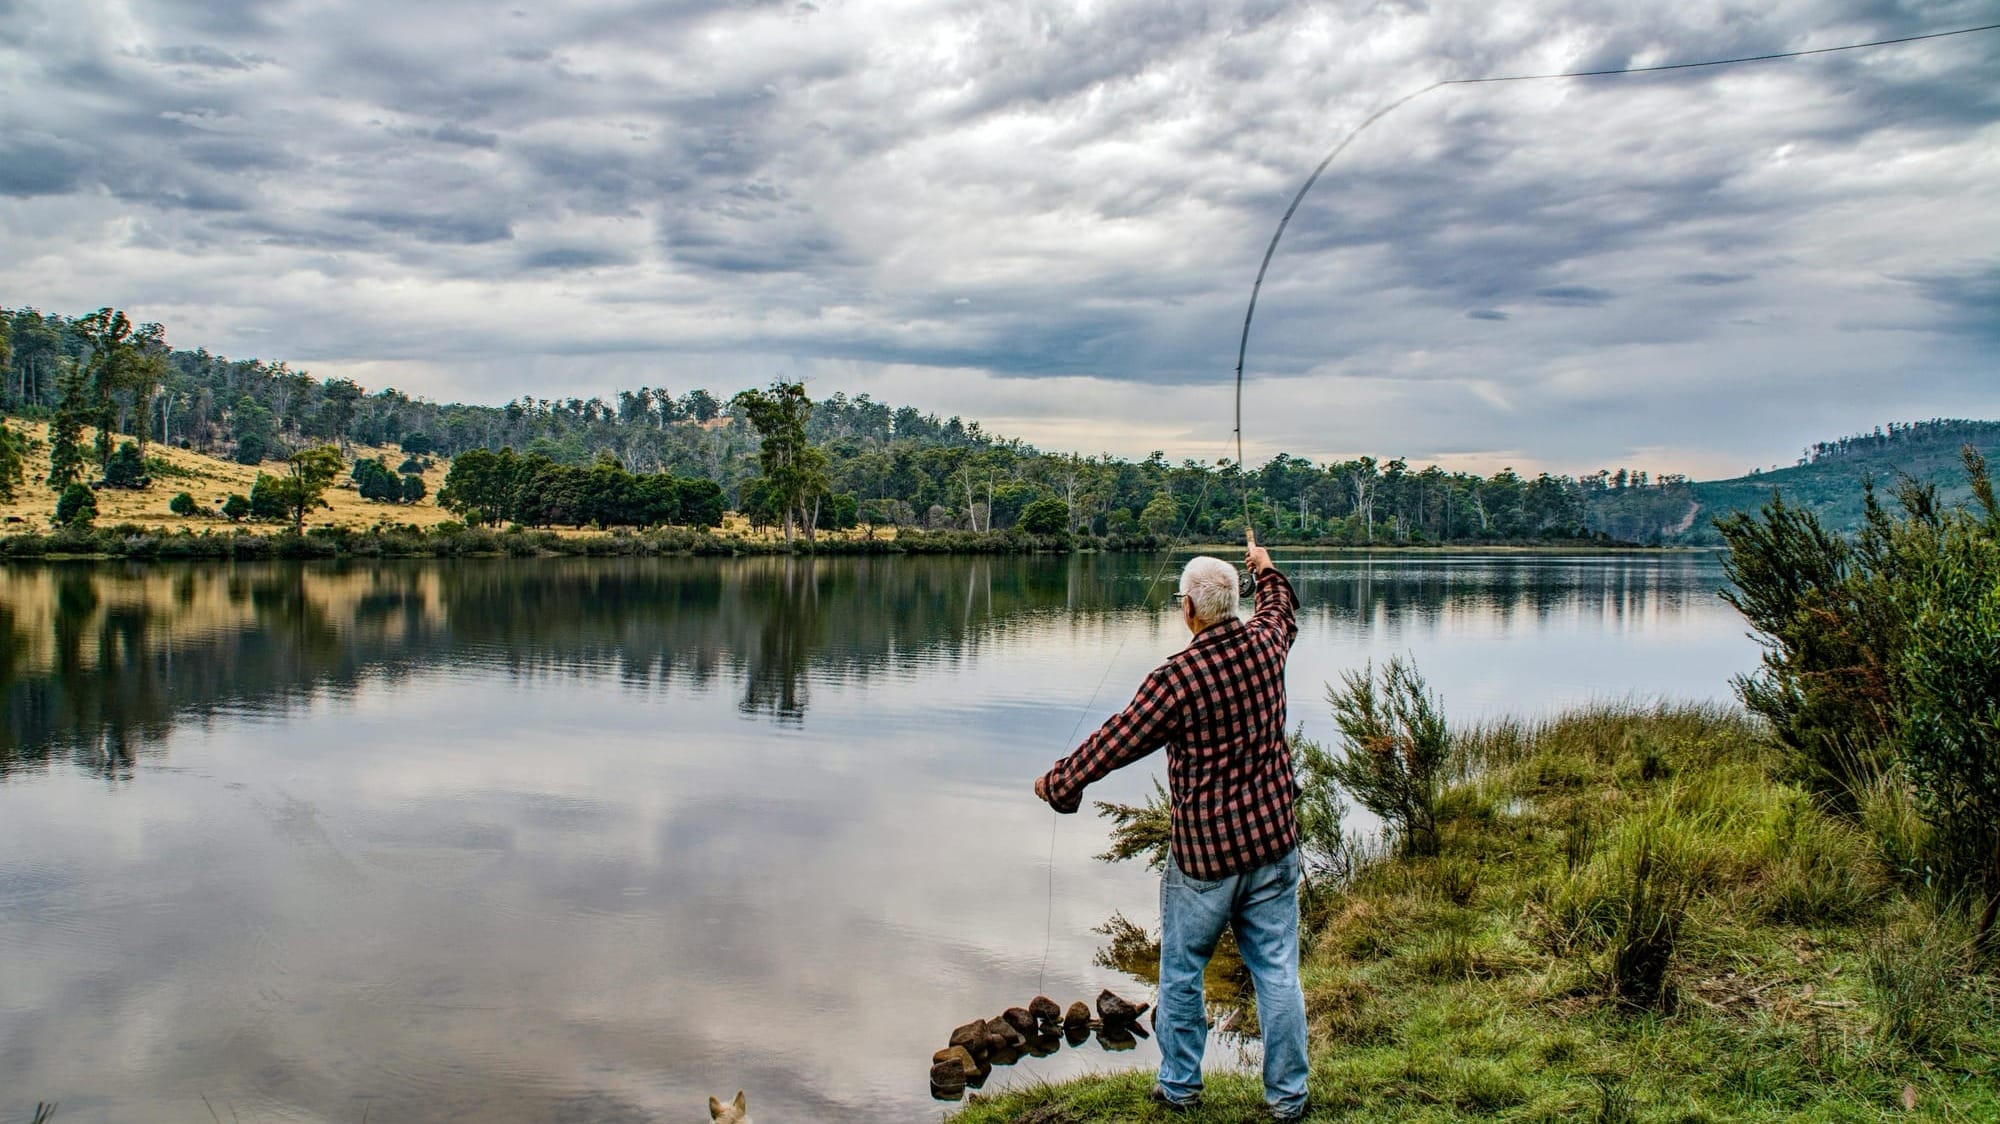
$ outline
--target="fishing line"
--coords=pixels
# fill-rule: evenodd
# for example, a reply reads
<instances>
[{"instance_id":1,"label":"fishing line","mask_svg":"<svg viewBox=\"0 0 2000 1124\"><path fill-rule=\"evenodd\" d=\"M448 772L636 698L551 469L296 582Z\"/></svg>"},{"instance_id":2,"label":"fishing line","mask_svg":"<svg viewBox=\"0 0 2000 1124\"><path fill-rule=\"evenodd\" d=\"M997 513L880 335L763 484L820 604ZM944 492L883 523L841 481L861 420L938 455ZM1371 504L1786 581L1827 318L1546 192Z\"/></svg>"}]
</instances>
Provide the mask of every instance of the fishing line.
<instances>
[{"instance_id":1,"label":"fishing line","mask_svg":"<svg viewBox=\"0 0 2000 1124\"><path fill-rule=\"evenodd\" d=\"M1441 80L1399 98L1369 115L1333 148L1302 185L1283 214L1262 259L1245 314L1235 373L1235 440L1239 472L1243 472L1242 401L1245 359L1252 320L1263 282L1284 231L1307 194L1331 163L1361 134L1391 112L1441 87L1642 74L1727 66L1781 60L2000 30L2000 22L1974 27L1810 49L1649 66ZM1245 525L1249 527L1248 487L1246 478L1243 498Z\"/></svg>"}]
</instances>

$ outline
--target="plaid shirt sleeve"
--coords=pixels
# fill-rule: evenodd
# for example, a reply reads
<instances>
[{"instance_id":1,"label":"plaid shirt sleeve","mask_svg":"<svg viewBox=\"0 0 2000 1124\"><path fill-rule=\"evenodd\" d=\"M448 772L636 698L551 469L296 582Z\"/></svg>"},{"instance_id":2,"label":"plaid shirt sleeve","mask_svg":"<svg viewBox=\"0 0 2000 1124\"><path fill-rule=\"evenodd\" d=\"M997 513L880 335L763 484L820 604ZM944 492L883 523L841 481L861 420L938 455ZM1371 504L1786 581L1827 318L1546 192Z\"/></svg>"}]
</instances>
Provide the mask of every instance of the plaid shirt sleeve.
<instances>
[{"instance_id":1,"label":"plaid shirt sleeve","mask_svg":"<svg viewBox=\"0 0 2000 1124\"><path fill-rule=\"evenodd\" d=\"M1073 753L1056 763L1043 778L1049 804L1060 813L1074 813L1079 809L1084 788L1118 768L1142 758L1173 741L1179 725L1180 693L1170 664L1152 671L1126 709L1110 718Z\"/></svg>"},{"instance_id":2,"label":"plaid shirt sleeve","mask_svg":"<svg viewBox=\"0 0 2000 1124\"><path fill-rule=\"evenodd\" d=\"M1278 638L1284 650L1289 651L1297 635L1296 612L1299 600L1288 580L1273 566L1256 573L1256 610L1250 621L1250 625Z\"/></svg>"}]
</instances>

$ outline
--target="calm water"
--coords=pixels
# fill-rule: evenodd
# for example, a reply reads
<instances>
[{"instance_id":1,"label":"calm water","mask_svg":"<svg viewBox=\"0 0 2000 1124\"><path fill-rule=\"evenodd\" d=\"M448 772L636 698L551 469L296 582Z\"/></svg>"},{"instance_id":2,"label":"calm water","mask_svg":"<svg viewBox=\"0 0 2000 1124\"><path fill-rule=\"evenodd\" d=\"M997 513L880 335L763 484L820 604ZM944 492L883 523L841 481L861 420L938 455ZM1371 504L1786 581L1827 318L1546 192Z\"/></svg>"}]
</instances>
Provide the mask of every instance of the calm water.
<instances>
[{"instance_id":1,"label":"calm water","mask_svg":"<svg viewBox=\"0 0 2000 1124\"><path fill-rule=\"evenodd\" d=\"M126 1122L239 1118L244 1121L705 1121L705 1097L745 1089L759 1121L936 1119L924 1075L952 1026L1032 998L1043 959L1052 816L1027 790L1083 719L1101 721L1185 635L1143 558L410 563L373 566L0 566L0 1119L58 1099L65 1119ZM1293 722L1330 736L1322 684L1369 659L1410 652L1457 719L1547 711L1590 698L1728 698L1728 678L1756 662L1710 558L1281 557L1304 601L1289 681ZM1064 1005L1107 986L1150 999L1145 987L1091 962L1112 911L1157 923L1154 875L1092 861L1106 834L1087 814L1059 822L1046 991ZM997 1071L989 1086L1154 1062L1145 1042L1120 1054L1091 1045ZM1157 759L1124 771L1090 795L1136 801L1161 769Z\"/></svg>"}]
</instances>

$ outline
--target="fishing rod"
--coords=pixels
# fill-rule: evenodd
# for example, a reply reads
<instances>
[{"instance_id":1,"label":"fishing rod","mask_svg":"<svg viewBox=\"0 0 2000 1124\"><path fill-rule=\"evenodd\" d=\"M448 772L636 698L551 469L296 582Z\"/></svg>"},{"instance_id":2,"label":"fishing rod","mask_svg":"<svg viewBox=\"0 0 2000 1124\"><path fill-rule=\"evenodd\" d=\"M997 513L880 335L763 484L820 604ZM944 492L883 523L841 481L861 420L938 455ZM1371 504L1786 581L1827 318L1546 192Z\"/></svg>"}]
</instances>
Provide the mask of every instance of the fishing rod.
<instances>
[{"instance_id":1,"label":"fishing rod","mask_svg":"<svg viewBox=\"0 0 2000 1124\"><path fill-rule=\"evenodd\" d=\"M1783 60L2000 30L2000 22L1974 27L1801 50L1646 66L1441 80L1404 95L1374 111L1346 134L1317 166L1295 194L1282 215L1260 262L1244 317L1235 372L1234 418L1235 466L1241 487L1246 543L1254 547L1256 542L1248 502L1249 481L1245 467L1242 418L1244 375L1250 333L1261 288L1285 231L1304 199L1332 163L1366 130L1398 109L1443 87L1632 75L1701 69ZM1047 870L1048 887L1044 946L1038 971L1038 991L1045 990L1046 970L1052 939L1055 845L1060 816L1051 809L1052 821ZM1068 741L1072 745L1118 657L1116 652L1080 713ZM1204 472L1203 489L1172 542L1181 539L1204 502L1211 477ZM1171 560L1171 550L1147 588L1147 597L1164 576Z\"/></svg>"},{"instance_id":2,"label":"fishing rod","mask_svg":"<svg viewBox=\"0 0 2000 1124\"><path fill-rule=\"evenodd\" d=\"M1235 419L1236 465L1243 484L1243 504L1246 533L1250 526L1247 474L1243 459L1242 412L1245 363L1252 322L1263 282L1285 230L1307 194L1337 157L1367 129L1399 108L1442 87L1619 76L1720 67L1783 60L2000 30L2000 22L1987 25L1818 48L1647 66L1481 77L1441 80L1400 97L1369 115L1335 145L1297 191L1281 218L1263 256L1246 309L1235 370Z\"/></svg>"}]
</instances>

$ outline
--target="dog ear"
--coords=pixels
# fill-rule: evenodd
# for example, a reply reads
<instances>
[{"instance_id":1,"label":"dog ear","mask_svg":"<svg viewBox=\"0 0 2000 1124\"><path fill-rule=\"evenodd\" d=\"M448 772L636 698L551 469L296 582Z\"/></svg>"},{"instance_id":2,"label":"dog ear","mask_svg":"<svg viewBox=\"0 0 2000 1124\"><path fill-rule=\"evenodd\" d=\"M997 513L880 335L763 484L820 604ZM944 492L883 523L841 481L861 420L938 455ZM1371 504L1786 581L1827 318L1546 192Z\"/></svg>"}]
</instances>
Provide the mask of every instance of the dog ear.
<instances>
[{"instance_id":1,"label":"dog ear","mask_svg":"<svg viewBox=\"0 0 2000 1124\"><path fill-rule=\"evenodd\" d=\"M723 1105L714 1097L710 1095L708 1102L712 1120L719 1119L723 1110Z\"/></svg>"},{"instance_id":2,"label":"dog ear","mask_svg":"<svg viewBox=\"0 0 2000 1124\"><path fill-rule=\"evenodd\" d=\"M746 1111L745 1096L743 1091L739 1090L732 1103L734 1108L740 1113Z\"/></svg>"}]
</instances>

